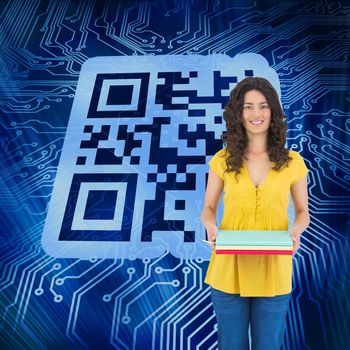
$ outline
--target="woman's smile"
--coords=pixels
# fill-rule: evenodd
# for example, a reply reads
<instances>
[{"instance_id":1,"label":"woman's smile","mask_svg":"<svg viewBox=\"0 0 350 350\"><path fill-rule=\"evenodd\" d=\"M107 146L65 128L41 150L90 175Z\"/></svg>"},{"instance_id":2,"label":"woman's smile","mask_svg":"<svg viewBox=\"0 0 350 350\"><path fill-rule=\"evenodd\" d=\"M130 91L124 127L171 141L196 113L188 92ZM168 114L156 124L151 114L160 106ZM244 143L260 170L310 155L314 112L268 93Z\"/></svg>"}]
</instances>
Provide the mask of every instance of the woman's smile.
<instances>
[{"instance_id":1,"label":"woman's smile","mask_svg":"<svg viewBox=\"0 0 350 350\"><path fill-rule=\"evenodd\" d=\"M262 125L264 121L262 120L259 120L255 121L251 121L252 124L256 126L258 126Z\"/></svg>"}]
</instances>

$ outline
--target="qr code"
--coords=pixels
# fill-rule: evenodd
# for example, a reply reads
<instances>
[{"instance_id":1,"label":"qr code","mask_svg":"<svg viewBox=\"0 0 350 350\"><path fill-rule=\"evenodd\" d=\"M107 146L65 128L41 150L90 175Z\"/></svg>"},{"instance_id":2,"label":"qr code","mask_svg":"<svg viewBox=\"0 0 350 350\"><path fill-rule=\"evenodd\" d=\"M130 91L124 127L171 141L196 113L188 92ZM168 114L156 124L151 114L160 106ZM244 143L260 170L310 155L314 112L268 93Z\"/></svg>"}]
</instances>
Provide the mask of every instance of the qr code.
<instances>
[{"instance_id":1,"label":"qr code","mask_svg":"<svg viewBox=\"0 0 350 350\"><path fill-rule=\"evenodd\" d=\"M206 238L206 231L199 217L203 208L208 169L208 161L222 146L220 138L225 128L222 113L230 92L236 83L247 76L261 76L271 81L276 90L280 92L278 76L262 56L255 54L242 54L234 57L218 54L209 56L191 55L98 57L90 59L84 63L80 74L43 234L42 243L46 252L54 257L101 258L154 258L169 251L176 257L188 259L198 258L209 259L211 249L201 240Z\"/></svg>"}]
</instances>

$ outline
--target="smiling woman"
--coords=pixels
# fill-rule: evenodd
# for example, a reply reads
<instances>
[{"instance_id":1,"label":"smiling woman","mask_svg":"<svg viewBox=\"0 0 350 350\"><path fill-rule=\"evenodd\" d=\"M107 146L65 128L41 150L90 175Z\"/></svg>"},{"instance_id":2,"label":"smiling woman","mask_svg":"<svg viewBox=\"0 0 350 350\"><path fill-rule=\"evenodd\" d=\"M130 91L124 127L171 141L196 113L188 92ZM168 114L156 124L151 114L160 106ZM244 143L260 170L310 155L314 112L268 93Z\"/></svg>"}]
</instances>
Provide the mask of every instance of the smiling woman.
<instances>
[{"instance_id":1,"label":"smiling woman","mask_svg":"<svg viewBox=\"0 0 350 350\"><path fill-rule=\"evenodd\" d=\"M243 113L242 114L243 120L243 124L246 129L246 133L253 132L267 132L268 130L271 118L271 111L265 98L263 94L255 90L251 90L246 93L244 97Z\"/></svg>"},{"instance_id":2,"label":"smiling woman","mask_svg":"<svg viewBox=\"0 0 350 350\"><path fill-rule=\"evenodd\" d=\"M276 90L265 78L250 77L241 81L232 91L224 112L227 129L226 136L222 137L225 147L217 152L208 163L210 167L203 211L201 217L208 234L208 241L215 242L218 229L216 225L216 212L223 191L224 211L219 230L288 230L288 217L289 195L292 194L296 216L294 224L290 231L293 238L294 252L298 249L301 234L309 224L307 184L306 177L308 170L300 154L284 148L286 140L286 125ZM284 328L292 286L292 257L287 255L271 255L261 254L251 255L229 254L218 254L213 250L205 280L211 287L212 299L217 319L219 349L248 349L248 328L250 323L253 348L266 349L280 349L283 340Z\"/></svg>"}]
</instances>

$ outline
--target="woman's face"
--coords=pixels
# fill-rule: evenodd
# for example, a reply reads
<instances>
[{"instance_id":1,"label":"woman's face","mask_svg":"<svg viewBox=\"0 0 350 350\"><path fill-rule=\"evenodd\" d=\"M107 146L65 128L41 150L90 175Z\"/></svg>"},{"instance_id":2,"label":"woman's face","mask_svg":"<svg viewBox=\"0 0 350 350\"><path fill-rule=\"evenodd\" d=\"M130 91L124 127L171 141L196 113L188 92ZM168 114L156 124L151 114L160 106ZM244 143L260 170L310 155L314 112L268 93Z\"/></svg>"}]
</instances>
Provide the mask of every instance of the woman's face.
<instances>
[{"instance_id":1,"label":"woman's face","mask_svg":"<svg viewBox=\"0 0 350 350\"><path fill-rule=\"evenodd\" d=\"M255 134L268 133L268 130L271 118L271 112L270 108L267 103L265 96L260 92L256 90L252 90L245 93L244 98L244 102L242 114L243 124L246 130L247 134Z\"/></svg>"}]
</instances>

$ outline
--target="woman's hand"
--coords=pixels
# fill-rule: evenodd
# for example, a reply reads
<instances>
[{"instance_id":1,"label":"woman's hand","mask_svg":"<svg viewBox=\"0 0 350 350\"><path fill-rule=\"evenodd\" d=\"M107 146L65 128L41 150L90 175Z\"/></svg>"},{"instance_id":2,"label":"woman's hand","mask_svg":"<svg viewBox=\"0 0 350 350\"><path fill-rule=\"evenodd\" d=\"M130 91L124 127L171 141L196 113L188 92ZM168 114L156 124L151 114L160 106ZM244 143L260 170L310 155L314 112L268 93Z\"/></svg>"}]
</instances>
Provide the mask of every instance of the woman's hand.
<instances>
[{"instance_id":1,"label":"woman's hand","mask_svg":"<svg viewBox=\"0 0 350 350\"><path fill-rule=\"evenodd\" d=\"M294 226L290 229L290 234L292 238L293 242L293 254L295 254L300 247L300 239L302 232L298 227Z\"/></svg>"},{"instance_id":2,"label":"woman's hand","mask_svg":"<svg viewBox=\"0 0 350 350\"><path fill-rule=\"evenodd\" d=\"M215 242L216 240L218 229L216 225L214 224L210 224L206 226L205 227L207 231L208 239L209 242ZM209 244L212 250L213 249L215 248L215 243L209 243Z\"/></svg>"}]
</instances>

